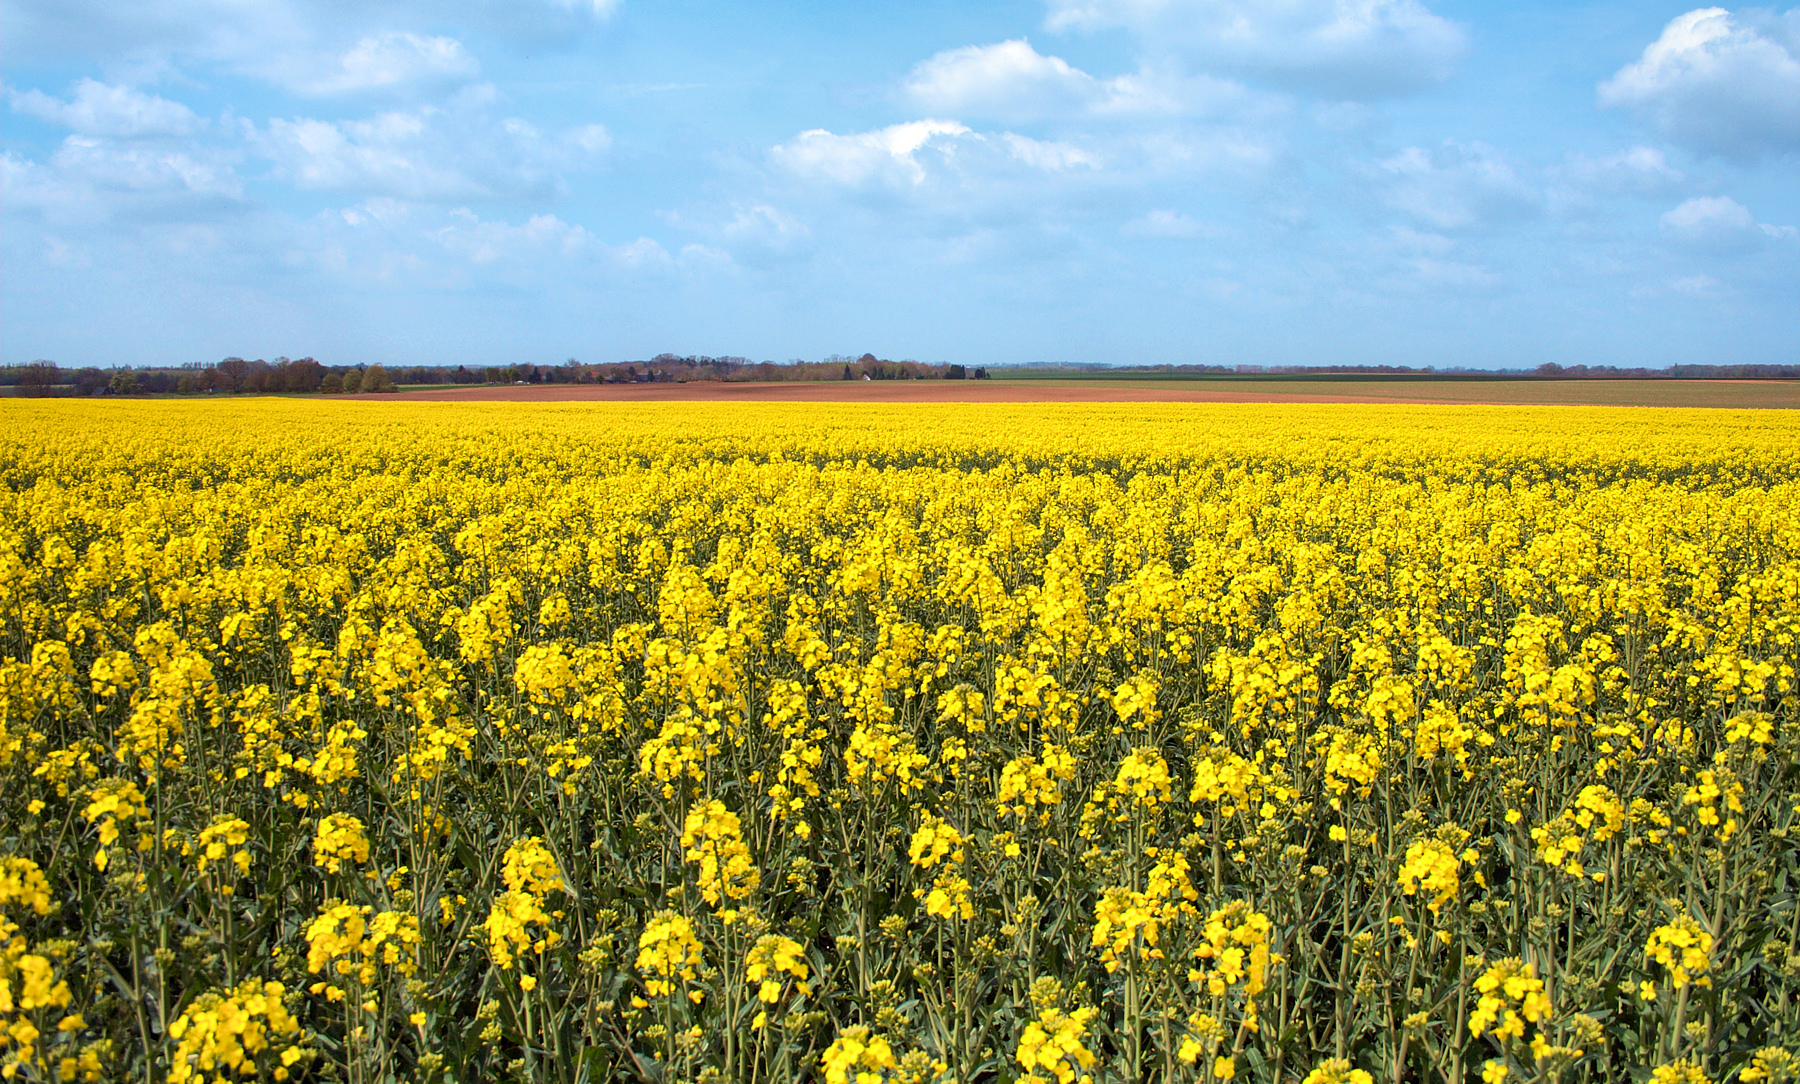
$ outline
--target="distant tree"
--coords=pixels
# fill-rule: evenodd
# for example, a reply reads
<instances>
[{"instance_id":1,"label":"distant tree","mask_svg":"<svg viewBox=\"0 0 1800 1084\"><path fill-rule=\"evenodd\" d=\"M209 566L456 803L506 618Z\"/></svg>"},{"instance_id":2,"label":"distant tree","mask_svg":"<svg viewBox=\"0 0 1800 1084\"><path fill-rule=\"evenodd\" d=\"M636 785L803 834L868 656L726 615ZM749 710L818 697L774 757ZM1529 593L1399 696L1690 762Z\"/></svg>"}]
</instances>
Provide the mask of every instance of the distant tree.
<instances>
[{"instance_id":1,"label":"distant tree","mask_svg":"<svg viewBox=\"0 0 1800 1084\"><path fill-rule=\"evenodd\" d=\"M216 369L225 377L226 382L225 386L226 390L239 391L243 389L244 383L250 372L251 368L250 364L240 357L227 357L220 362Z\"/></svg>"},{"instance_id":2,"label":"distant tree","mask_svg":"<svg viewBox=\"0 0 1800 1084\"><path fill-rule=\"evenodd\" d=\"M355 394L361 392L364 374L362 370L352 369L342 375L342 388L345 394Z\"/></svg>"},{"instance_id":3,"label":"distant tree","mask_svg":"<svg viewBox=\"0 0 1800 1084\"><path fill-rule=\"evenodd\" d=\"M982 380L989 379L990 375L984 367L977 367L973 373L973 379Z\"/></svg>"},{"instance_id":4,"label":"distant tree","mask_svg":"<svg viewBox=\"0 0 1800 1084\"><path fill-rule=\"evenodd\" d=\"M319 386L319 392L326 394L338 394L344 392L344 379L341 374L331 373L323 377Z\"/></svg>"},{"instance_id":5,"label":"distant tree","mask_svg":"<svg viewBox=\"0 0 1800 1084\"><path fill-rule=\"evenodd\" d=\"M288 362L284 376L285 390L297 392L312 392L317 390L323 378L323 366L311 357L307 357Z\"/></svg>"},{"instance_id":6,"label":"distant tree","mask_svg":"<svg viewBox=\"0 0 1800 1084\"><path fill-rule=\"evenodd\" d=\"M138 390L138 380L134 371L130 369L121 369L115 371L109 383L109 388L114 395L124 395L135 394Z\"/></svg>"},{"instance_id":7,"label":"distant tree","mask_svg":"<svg viewBox=\"0 0 1800 1084\"><path fill-rule=\"evenodd\" d=\"M199 381L193 371L182 372L177 382L176 390L179 394L188 395L196 394L199 390Z\"/></svg>"},{"instance_id":8,"label":"distant tree","mask_svg":"<svg viewBox=\"0 0 1800 1084\"><path fill-rule=\"evenodd\" d=\"M945 373L945 379L962 380L967 378L967 372L964 366L959 364L950 364Z\"/></svg>"},{"instance_id":9,"label":"distant tree","mask_svg":"<svg viewBox=\"0 0 1800 1084\"><path fill-rule=\"evenodd\" d=\"M366 393L373 392L393 392L395 388L392 381L386 371L381 365L377 364L370 367L362 373L361 390Z\"/></svg>"},{"instance_id":10,"label":"distant tree","mask_svg":"<svg viewBox=\"0 0 1800 1084\"><path fill-rule=\"evenodd\" d=\"M59 381L59 368L55 362L46 360L36 360L25 366L19 377L18 385L22 394L30 396L47 396Z\"/></svg>"},{"instance_id":11,"label":"distant tree","mask_svg":"<svg viewBox=\"0 0 1800 1084\"><path fill-rule=\"evenodd\" d=\"M844 364L842 379L846 381L854 380L854 377L850 365Z\"/></svg>"}]
</instances>

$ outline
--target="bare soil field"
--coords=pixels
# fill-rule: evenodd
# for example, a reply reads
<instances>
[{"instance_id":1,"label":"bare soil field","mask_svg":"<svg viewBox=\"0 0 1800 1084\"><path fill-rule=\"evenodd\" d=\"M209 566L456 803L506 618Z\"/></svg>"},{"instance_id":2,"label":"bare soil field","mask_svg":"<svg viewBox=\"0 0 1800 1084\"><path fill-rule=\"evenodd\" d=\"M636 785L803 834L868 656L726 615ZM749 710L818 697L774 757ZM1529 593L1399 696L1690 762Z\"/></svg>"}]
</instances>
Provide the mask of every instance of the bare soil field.
<instances>
[{"instance_id":1,"label":"bare soil field","mask_svg":"<svg viewBox=\"0 0 1800 1084\"><path fill-rule=\"evenodd\" d=\"M1784 381L1431 381L1225 380L1081 379L1071 380L754 382L599 385L529 385L432 388L403 392L395 396L372 395L349 398L456 401L557 402L651 402L676 401L888 403L985 402L1218 402L1628 405L1669 407L1800 408L1800 382Z\"/></svg>"}]
</instances>

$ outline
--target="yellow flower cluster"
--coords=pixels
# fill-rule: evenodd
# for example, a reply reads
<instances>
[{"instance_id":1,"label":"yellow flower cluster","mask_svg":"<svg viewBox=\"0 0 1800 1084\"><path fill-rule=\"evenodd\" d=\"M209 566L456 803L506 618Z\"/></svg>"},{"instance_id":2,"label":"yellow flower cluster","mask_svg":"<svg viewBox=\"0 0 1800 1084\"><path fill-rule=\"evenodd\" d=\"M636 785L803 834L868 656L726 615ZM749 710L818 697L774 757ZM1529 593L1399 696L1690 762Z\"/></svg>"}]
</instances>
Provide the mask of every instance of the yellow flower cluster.
<instances>
[{"instance_id":1,"label":"yellow flower cluster","mask_svg":"<svg viewBox=\"0 0 1800 1084\"><path fill-rule=\"evenodd\" d=\"M1645 956L1665 969L1674 988L1680 990L1691 982L1699 986L1709 986L1711 982L1708 972L1712 966L1711 955L1715 938L1688 913L1676 915L1674 920L1653 930L1646 943Z\"/></svg>"},{"instance_id":2,"label":"yellow flower cluster","mask_svg":"<svg viewBox=\"0 0 1800 1084\"><path fill-rule=\"evenodd\" d=\"M668 997L675 992L677 984L694 981L703 962L702 950L690 920L684 916L666 911L660 912L647 923L639 939L635 967L644 978L647 991L654 997ZM698 1000L698 990L690 994Z\"/></svg>"},{"instance_id":3,"label":"yellow flower cluster","mask_svg":"<svg viewBox=\"0 0 1800 1084\"><path fill-rule=\"evenodd\" d=\"M1095 1011L1089 1006L1065 1013L1053 1007L1046 1007L1039 1016L1024 1026L1015 1050L1015 1059L1026 1072L1022 1080L1031 1084L1045 1084L1052 1079L1059 1084L1088 1084L1093 1079L1088 1071L1096 1065L1097 1058L1085 1045L1089 1025Z\"/></svg>"},{"instance_id":4,"label":"yellow flower cluster","mask_svg":"<svg viewBox=\"0 0 1800 1084\"><path fill-rule=\"evenodd\" d=\"M331 873L338 873L345 862L362 865L369 861L369 843L362 821L353 815L344 813L334 813L321 818L313 843L314 862Z\"/></svg>"},{"instance_id":5,"label":"yellow flower cluster","mask_svg":"<svg viewBox=\"0 0 1800 1084\"><path fill-rule=\"evenodd\" d=\"M759 938L746 956L746 982L758 987L758 999L772 1005L780 999L783 981L778 976L785 974L794 978L801 993L810 992L805 981L809 974L808 964L802 958L803 948L797 941L778 935L768 934Z\"/></svg>"},{"instance_id":6,"label":"yellow flower cluster","mask_svg":"<svg viewBox=\"0 0 1800 1084\"><path fill-rule=\"evenodd\" d=\"M90 791L90 798L83 812L83 819L96 826L99 843L92 860L98 870L105 873L110 861L109 847L121 836L121 822L128 823L150 812L145 797L136 784L128 780L110 779L95 784ZM146 838L141 849L148 849L150 841Z\"/></svg>"},{"instance_id":7,"label":"yellow flower cluster","mask_svg":"<svg viewBox=\"0 0 1800 1084\"><path fill-rule=\"evenodd\" d=\"M233 989L201 993L169 1027L169 1035L177 1042L168 1079L172 1084L260 1077L265 1070L276 1081L288 1081L296 1064L307 1059L307 1052L299 1043L301 1027L284 1005L285 990L281 983L248 981Z\"/></svg>"},{"instance_id":8,"label":"yellow flower cluster","mask_svg":"<svg viewBox=\"0 0 1800 1084\"><path fill-rule=\"evenodd\" d=\"M1039 827L1048 824L1052 815L1052 808L1062 801L1061 785L1076 779L1077 766L1074 756L1065 749L1053 744L1046 744L1039 755L1024 754L1009 761L1003 766L995 797L996 804L1002 811L1024 820L1031 817L1035 808Z\"/></svg>"},{"instance_id":9,"label":"yellow flower cluster","mask_svg":"<svg viewBox=\"0 0 1800 1084\"><path fill-rule=\"evenodd\" d=\"M507 890L496 896L484 927L490 957L501 970L510 970L519 956L528 953L541 955L561 942L561 934L550 928L560 913L547 913L542 905L549 893L564 891L563 879L554 857L537 836L515 840L508 848L502 861L502 882ZM536 979L524 975L521 980L529 989Z\"/></svg>"},{"instance_id":10,"label":"yellow flower cluster","mask_svg":"<svg viewBox=\"0 0 1800 1084\"><path fill-rule=\"evenodd\" d=\"M327 908L307 925L306 936L308 944L307 971L316 975L330 965L334 974L349 978L365 989L374 985L379 977L378 964L392 966L403 977L414 973L420 936L417 916L390 911L374 913L372 907L339 903ZM342 988L324 980L313 985L310 991L340 1002L347 994Z\"/></svg>"},{"instance_id":11,"label":"yellow flower cluster","mask_svg":"<svg viewBox=\"0 0 1800 1084\"><path fill-rule=\"evenodd\" d=\"M910 864L915 868L929 870L938 867L929 887L914 890L914 898L923 898L927 915L947 920L974 918L974 911L970 896L970 884L961 870L965 860L964 837L953 825L927 812L912 837L908 852Z\"/></svg>"},{"instance_id":12,"label":"yellow flower cluster","mask_svg":"<svg viewBox=\"0 0 1800 1084\"><path fill-rule=\"evenodd\" d=\"M1398 877L1401 888L1409 897L1421 893L1429 897L1428 908L1435 913L1456 896L1459 886L1458 872L1461 864L1457 854L1451 846L1440 840L1416 840L1408 846Z\"/></svg>"},{"instance_id":13,"label":"yellow flower cluster","mask_svg":"<svg viewBox=\"0 0 1800 1084\"><path fill-rule=\"evenodd\" d=\"M721 800L714 799L690 811L685 819L680 841L687 861L698 864L697 880L702 897L713 906L747 897L760 885L760 873L741 837L741 823L737 815L729 811Z\"/></svg>"},{"instance_id":14,"label":"yellow flower cluster","mask_svg":"<svg viewBox=\"0 0 1800 1084\"><path fill-rule=\"evenodd\" d=\"M1247 997L1254 998L1265 990L1271 959L1269 944L1273 926L1266 915L1252 909L1242 901L1235 901L1209 914L1202 931L1203 941L1193 950L1197 965L1189 974L1189 981L1203 986L1214 997L1224 996L1229 988L1240 987Z\"/></svg>"},{"instance_id":15,"label":"yellow flower cluster","mask_svg":"<svg viewBox=\"0 0 1800 1084\"><path fill-rule=\"evenodd\" d=\"M1552 1006L1543 981L1536 976L1535 966L1514 958L1506 958L1490 966L1475 980L1474 987L1478 995L1477 1004L1469 1019L1470 1030L1477 1038L1491 1031L1498 1040L1523 1039L1527 1023L1540 1024L1548 1020L1552 1012Z\"/></svg>"},{"instance_id":16,"label":"yellow flower cluster","mask_svg":"<svg viewBox=\"0 0 1800 1084\"><path fill-rule=\"evenodd\" d=\"M1373 1077L1365 1070L1354 1068L1349 1060L1340 1058L1331 1058L1322 1062L1306 1076L1302 1084L1373 1084Z\"/></svg>"}]
</instances>

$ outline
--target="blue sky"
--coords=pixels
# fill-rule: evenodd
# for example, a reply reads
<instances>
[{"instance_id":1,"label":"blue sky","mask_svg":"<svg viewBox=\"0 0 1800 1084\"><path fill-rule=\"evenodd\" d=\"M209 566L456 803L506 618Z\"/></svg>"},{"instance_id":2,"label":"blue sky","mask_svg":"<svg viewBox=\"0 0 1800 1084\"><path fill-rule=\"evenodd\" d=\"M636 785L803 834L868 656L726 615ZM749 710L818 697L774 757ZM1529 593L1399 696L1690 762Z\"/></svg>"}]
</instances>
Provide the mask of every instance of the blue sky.
<instances>
[{"instance_id":1,"label":"blue sky","mask_svg":"<svg viewBox=\"0 0 1800 1084\"><path fill-rule=\"evenodd\" d=\"M0 0L0 360L112 365L311 355L327 363L488 364L641 358L665 350L785 360L854 352L973 364L1033 362L1470 365L1800 362L1800 8L1696 8L1684 3L1427 0L1023 0L982 5L599 0L158 0Z\"/></svg>"}]
</instances>

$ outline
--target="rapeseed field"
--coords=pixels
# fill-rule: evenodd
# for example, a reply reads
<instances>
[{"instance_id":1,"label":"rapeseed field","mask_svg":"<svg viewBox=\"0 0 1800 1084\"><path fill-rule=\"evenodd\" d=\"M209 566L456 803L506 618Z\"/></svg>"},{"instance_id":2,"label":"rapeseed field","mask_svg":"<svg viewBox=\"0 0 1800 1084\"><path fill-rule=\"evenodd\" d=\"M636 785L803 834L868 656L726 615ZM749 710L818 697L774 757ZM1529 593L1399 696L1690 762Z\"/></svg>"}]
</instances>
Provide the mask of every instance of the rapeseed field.
<instances>
[{"instance_id":1,"label":"rapeseed field","mask_svg":"<svg viewBox=\"0 0 1800 1084\"><path fill-rule=\"evenodd\" d=\"M1800 418L1785 413L1459 407L449 405L262 402L0 403L0 1060L6 1080L121 1081L1214 1082L1783 1081L1800 1068L1800 718Z\"/></svg>"}]
</instances>

